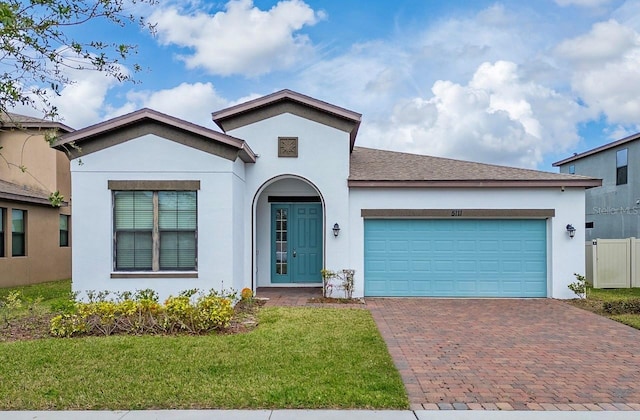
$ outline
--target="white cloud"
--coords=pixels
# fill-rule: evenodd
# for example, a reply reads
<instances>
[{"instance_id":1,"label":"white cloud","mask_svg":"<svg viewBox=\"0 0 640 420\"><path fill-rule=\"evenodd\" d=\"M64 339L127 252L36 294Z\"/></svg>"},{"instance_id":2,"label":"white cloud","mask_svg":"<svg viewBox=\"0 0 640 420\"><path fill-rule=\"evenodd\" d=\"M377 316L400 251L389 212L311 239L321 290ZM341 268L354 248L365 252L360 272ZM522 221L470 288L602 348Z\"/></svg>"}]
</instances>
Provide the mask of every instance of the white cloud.
<instances>
[{"instance_id":1,"label":"white cloud","mask_svg":"<svg viewBox=\"0 0 640 420\"><path fill-rule=\"evenodd\" d=\"M231 0L226 4L225 11L218 12L213 15L200 11L187 15L174 7L159 10L150 17L150 21L157 22L157 29L160 42L165 45L177 45L194 51L178 56L190 69L202 68L212 74L223 75L241 74L249 76L256 76L276 70L289 68L313 53L313 45L307 36L298 32L305 26L312 26L325 17L323 13L315 11L301 0L282 0L266 12L255 7L252 0Z\"/></svg>"},{"instance_id":2,"label":"white cloud","mask_svg":"<svg viewBox=\"0 0 640 420\"><path fill-rule=\"evenodd\" d=\"M408 90L412 90L413 69L410 57L406 50L388 43L375 41L364 44L357 44L353 46L344 54L333 58L320 61L302 71L292 83L291 88L317 98L331 98L332 102L348 108L361 111L374 112L382 109L388 112L393 105L393 100Z\"/></svg>"},{"instance_id":3,"label":"white cloud","mask_svg":"<svg viewBox=\"0 0 640 420\"><path fill-rule=\"evenodd\" d=\"M573 89L587 105L595 115L603 113L611 124L630 124L637 123L640 111L640 35L636 31L613 20L594 24L590 32L579 37L565 41L558 46L556 53L559 58L566 60L571 71L571 81Z\"/></svg>"},{"instance_id":4,"label":"white cloud","mask_svg":"<svg viewBox=\"0 0 640 420\"><path fill-rule=\"evenodd\" d=\"M104 119L106 119L147 107L172 116L210 128L215 128L211 118L211 112L231 105L228 100L220 97L211 83L183 83L175 87L154 92L144 91L132 91L127 96L127 103L120 107L110 109Z\"/></svg>"},{"instance_id":5,"label":"white cloud","mask_svg":"<svg viewBox=\"0 0 640 420\"><path fill-rule=\"evenodd\" d=\"M118 76L123 78L130 75L129 69L119 64L114 64L109 72L97 70L88 59L78 56L69 49L62 47L58 50L64 62L59 69L60 74L57 76L69 82L62 85L57 94L50 88L37 85L29 86L25 91L35 90L39 88L44 92L42 96L29 94L34 103L30 105L18 105L11 111L40 118L44 117L43 109L49 110L51 105L57 108L57 115L55 119L75 129L81 128L100 121L107 94L113 87L123 84L118 80ZM45 105L43 98L48 101L50 105ZM112 75L115 71L118 75Z\"/></svg>"},{"instance_id":6,"label":"white cloud","mask_svg":"<svg viewBox=\"0 0 640 420\"><path fill-rule=\"evenodd\" d=\"M566 40L559 44L556 50L557 54L580 68L587 68L619 58L625 55L629 50L638 46L638 34L631 28L624 26L614 20L610 20L606 22L601 22L594 24L590 32L572 39Z\"/></svg>"},{"instance_id":7,"label":"white cloud","mask_svg":"<svg viewBox=\"0 0 640 420\"><path fill-rule=\"evenodd\" d=\"M379 147L499 164L535 168L542 162L545 153L567 149L577 143L576 123L579 119L580 110L577 104L554 91L538 84L521 79L517 65L511 62L499 61L493 64L483 62L466 85L441 80L433 84L430 97L417 97L398 104L395 108L390 118L374 121L370 124L363 124L359 144L368 144Z\"/></svg>"}]
</instances>

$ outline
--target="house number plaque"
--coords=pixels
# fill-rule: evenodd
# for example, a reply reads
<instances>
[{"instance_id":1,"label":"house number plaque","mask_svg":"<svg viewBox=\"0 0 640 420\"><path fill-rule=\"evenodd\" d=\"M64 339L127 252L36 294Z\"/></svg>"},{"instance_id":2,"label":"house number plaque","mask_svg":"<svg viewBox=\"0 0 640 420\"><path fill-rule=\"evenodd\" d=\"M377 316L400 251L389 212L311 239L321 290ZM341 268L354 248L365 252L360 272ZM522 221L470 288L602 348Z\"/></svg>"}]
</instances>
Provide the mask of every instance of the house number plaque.
<instances>
[{"instance_id":1,"label":"house number plaque","mask_svg":"<svg viewBox=\"0 0 640 420\"><path fill-rule=\"evenodd\" d=\"M451 210L451 216L454 217L461 217L463 215L463 211L459 209L455 209L457 210Z\"/></svg>"}]
</instances>

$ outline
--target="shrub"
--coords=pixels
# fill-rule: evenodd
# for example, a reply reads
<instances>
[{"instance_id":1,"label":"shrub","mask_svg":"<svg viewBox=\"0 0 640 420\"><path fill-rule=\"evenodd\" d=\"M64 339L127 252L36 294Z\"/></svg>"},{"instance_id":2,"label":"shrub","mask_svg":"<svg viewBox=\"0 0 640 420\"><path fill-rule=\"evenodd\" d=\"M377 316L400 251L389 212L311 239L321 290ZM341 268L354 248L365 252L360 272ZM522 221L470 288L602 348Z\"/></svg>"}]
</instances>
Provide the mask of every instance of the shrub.
<instances>
[{"instance_id":1,"label":"shrub","mask_svg":"<svg viewBox=\"0 0 640 420\"><path fill-rule=\"evenodd\" d=\"M323 281L323 297L331 297L333 289L336 288L343 291L345 295L345 299L352 299L354 288L354 280L355 270L351 269L343 269L341 273L328 270L322 268L321 273ZM336 278L340 283L335 285L331 280Z\"/></svg>"},{"instance_id":2,"label":"shrub","mask_svg":"<svg viewBox=\"0 0 640 420\"><path fill-rule=\"evenodd\" d=\"M635 298L637 299L619 300L615 301L603 302L603 311L608 314L614 315L627 314L640 314L640 298Z\"/></svg>"},{"instance_id":3,"label":"shrub","mask_svg":"<svg viewBox=\"0 0 640 420\"><path fill-rule=\"evenodd\" d=\"M241 296L242 300L248 300L252 298L253 298L253 293L252 289L248 288L243 288L241 291Z\"/></svg>"},{"instance_id":4,"label":"shrub","mask_svg":"<svg viewBox=\"0 0 640 420\"><path fill-rule=\"evenodd\" d=\"M576 277L576 281L568 285L568 288L575 293L578 297L582 299L586 299L587 286L586 277L574 272L574 276Z\"/></svg>"},{"instance_id":5,"label":"shrub","mask_svg":"<svg viewBox=\"0 0 640 420\"><path fill-rule=\"evenodd\" d=\"M145 334L187 333L200 334L227 327L233 315L233 300L214 291L194 297L198 292L197 288L181 292L177 297L171 296L163 304L159 304L157 294L150 290L139 291L134 294L128 293L117 293L115 299L110 299L111 292L91 293L87 292L88 302L74 302L73 307L52 319L50 327L51 335L59 337L70 337L80 335Z\"/></svg>"},{"instance_id":6,"label":"shrub","mask_svg":"<svg viewBox=\"0 0 640 420\"><path fill-rule=\"evenodd\" d=\"M83 334L87 332L88 326L87 322L80 315L74 314L61 314L63 315L58 315L51 319L50 324L50 334L56 337L70 337Z\"/></svg>"}]
</instances>

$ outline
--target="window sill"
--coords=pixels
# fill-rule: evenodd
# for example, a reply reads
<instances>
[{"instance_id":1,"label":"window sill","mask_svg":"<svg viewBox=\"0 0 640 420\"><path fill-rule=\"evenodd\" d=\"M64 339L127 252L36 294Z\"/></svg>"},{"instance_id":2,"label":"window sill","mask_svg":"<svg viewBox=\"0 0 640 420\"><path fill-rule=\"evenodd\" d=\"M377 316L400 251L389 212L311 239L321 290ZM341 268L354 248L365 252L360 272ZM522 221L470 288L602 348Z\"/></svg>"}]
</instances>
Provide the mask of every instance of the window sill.
<instances>
[{"instance_id":1,"label":"window sill","mask_svg":"<svg viewBox=\"0 0 640 420\"><path fill-rule=\"evenodd\" d=\"M112 272L110 276L112 278L120 279L125 278L198 278L198 272L165 272L167 271L159 272L139 272L134 271L130 272Z\"/></svg>"}]
</instances>

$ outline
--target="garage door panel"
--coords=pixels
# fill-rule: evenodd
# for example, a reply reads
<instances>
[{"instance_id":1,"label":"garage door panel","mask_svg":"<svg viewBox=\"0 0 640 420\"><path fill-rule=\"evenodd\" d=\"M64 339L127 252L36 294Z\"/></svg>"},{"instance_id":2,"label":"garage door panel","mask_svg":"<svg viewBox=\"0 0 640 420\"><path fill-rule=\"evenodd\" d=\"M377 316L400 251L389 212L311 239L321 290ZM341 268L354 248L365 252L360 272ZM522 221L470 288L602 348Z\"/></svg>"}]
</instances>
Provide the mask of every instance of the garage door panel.
<instances>
[{"instance_id":1,"label":"garage door panel","mask_svg":"<svg viewBox=\"0 0 640 420\"><path fill-rule=\"evenodd\" d=\"M450 240L437 240L435 241L434 242L434 247L436 252L454 251L454 241Z\"/></svg>"},{"instance_id":2,"label":"garage door panel","mask_svg":"<svg viewBox=\"0 0 640 420\"><path fill-rule=\"evenodd\" d=\"M482 260L478 262L478 274L480 275L485 274L489 274L493 275L500 272L500 264L498 260Z\"/></svg>"},{"instance_id":3,"label":"garage door panel","mask_svg":"<svg viewBox=\"0 0 640 420\"><path fill-rule=\"evenodd\" d=\"M390 273L397 272L404 273L409 271L410 267L410 262L407 260L391 260L388 265Z\"/></svg>"},{"instance_id":4,"label":"garage door panel","mask_svg":"<svg viewBox=\"0 0 640 420\"><path fill-rule=\"evenodd\" d=\"M477 250L480 252L496 252L500 250L500 244L501 243L496 240L480 240L479 242L478 240L478 245Z\"/></svg>"},{"instance_id":5,"label":"garage door panel","mask_svg":"<svg viewBox=\"0 0 640 420\"><path fill-rule=\"evenodd\" d=\"M476 261L467 261L461 260L463 261L458 261L458 266L457 264L456 272L461 274L468 273L474 273L474 275L477 271L477 265Z\"/></svg>"},{"instance_id":6,"label":"garage door panel","mask_svg":"<svg viewBox=\"0 0 640 420\"><path fill-rule=\"evenodd\" d=\"M477 247L476 241L474 240L459 240L457 243L457 251L461 252L468 251L474 251Z\"/></svg>"},{"instance_id":7,"label":"garage door panel","mask_svg":"<svg viewBox=\"0 0 640 420\"><path fill-rule=\"evenodd\" d=\"M436 220L397 220L365 220L365 296L422 296L545 297L547 292L546 281L546 220Z\"/></svg>"},{"instance_id":8,"label":"garage door panel","mask_svg":"<svg viewBox=\"0 0 640 420\"><path fill-rule=\"evenodd\" d=\"M411 268L412 272L417 273L427 273L431 271L431 262L427 260L421 259L420 260L412 259L411 264Z\"/></svg>"},{"instance_id":9,"label":"garage door panel","mask_svg":"<svg viewBox=\"0 0 640 420\"><path fill-rule=\"evenodd\" d=\"M454 261L452 260L438 260L433 262L434 270L434 272L449 273L453 271L454 271L455 267Z\"/></svg>"}]
</instances>

